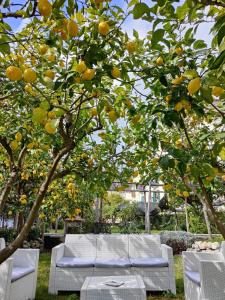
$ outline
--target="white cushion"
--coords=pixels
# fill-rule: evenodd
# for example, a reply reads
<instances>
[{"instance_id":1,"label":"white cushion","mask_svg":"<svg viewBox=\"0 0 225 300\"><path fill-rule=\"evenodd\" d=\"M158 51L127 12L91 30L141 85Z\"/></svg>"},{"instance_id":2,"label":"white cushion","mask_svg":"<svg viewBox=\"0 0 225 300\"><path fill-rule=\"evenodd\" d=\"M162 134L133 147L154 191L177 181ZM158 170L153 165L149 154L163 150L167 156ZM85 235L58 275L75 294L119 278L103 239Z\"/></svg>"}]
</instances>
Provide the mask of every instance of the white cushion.
<instances>
[{"instance_id":1,"label":"white cushion","mask_svg":"<svg viewBox=\"0 0 225 300\"><path fill-rule=\"evenodd\" d=\"M36 270L32 267L13 267L12 269L12 273L11 282L13 282L29 274L34 272Z\"/></svg>"},{"instance_id":2,"label":"white cushion","mask_svg":"<svg viewBox=\"0 0 225 300\"><path fill-rule=\"evenodd\" d=\"M97 259L128 259L128 236L126 235L118 235L114 234L110 235L106 235L102 234L97 236Z\"/></svg>"},{"instance_id":3,"label":"white cushion","mask_svg":"<svg viewBox=\"0 0 225 300\"><path fill-rule=\"evenodd\" d=\"M94 259L83 258L71 257L63 257L56 263L57 267L66 268L70 268L74 267L78 268L93 267L95 262Z\"/></svg>"},{"instance_id":4,"label":"white cushion","mask_svg":"<svg viewBox=\"0 0 225 300\"><path fill-rule=\"evenodd\" d=\"M122 268L131 267L131 263L130 263L129 259L108 259L110 260L103 259L96 259L95 263L95 267L98 268Z\"/></svg>"},{"instance_id":5,"label":"white cushion","mask_svg":"<svg viewBox=\"0 0 225 300\"><path fill-rule=\"evenodd\" d=\"M165 259L161 257L157 258L140 258L130 259L131 265L134 267L164 267L168 267L168 261Z\"/></svg>"},{"instance_id":6,"label":"white cushion","mask_svg":"<svg viewBox=\"0 0 225 300\"><path fill-rule=\"evenodd\" d=\"M162 257L161 244L159 235L141 234L140 235L136 234L131 234L129 237L129 257L132 258L145 258L158 257Z\"/></svg>"},{"instance_id":7,"label":"white cushion","mask_svg":"<svg viewBox=\"0 0 225 300\"><path fill-rule=\"evenodd\" d=\"M65 241L65 245L64 256L73 257L86 258L91 259L89 258L95 259L96 257L96 236L91 234L68 234L70 235L66 235Z\"/></svg>"}]
</instances>

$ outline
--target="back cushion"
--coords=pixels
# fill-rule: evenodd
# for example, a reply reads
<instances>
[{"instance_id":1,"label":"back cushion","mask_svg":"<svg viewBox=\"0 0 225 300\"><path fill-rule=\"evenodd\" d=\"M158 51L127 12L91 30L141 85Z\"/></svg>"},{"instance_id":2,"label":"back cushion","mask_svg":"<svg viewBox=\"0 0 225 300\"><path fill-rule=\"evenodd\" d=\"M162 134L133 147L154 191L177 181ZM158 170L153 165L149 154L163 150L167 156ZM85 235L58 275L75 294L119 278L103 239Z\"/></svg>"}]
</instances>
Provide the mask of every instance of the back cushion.
<instances>
[{"instance_id":1,"label":"back cushion","mask_svg":"<svg viewBox=\"0 0 225 300\"><path fill-rule=\"evenodd\" d=\"M97 258L100 259L111 259L128 258L128 237L127 235L113 234L111 235L98 235L97 238Z\"/></svg>"},{"instance_id":2,"label":"back cushion","mask_svg":"<svg viewBox=\"0 0 225 300\"><path fill-rule=\"evenodd\" d=\"M89 258L96 258L96 236L91 234L67 234L65 240L65 247L64 256L74 257Z\"/></svg>"},{"instance_id":3,"label":"back cushion","mask_svg":"<svg viewBox=\"0 0 225 300\"><path fill-rule=\"evenodd\" d=\"M160 257L162 256L161 247L160 237L159 235L139 234L141 235L135 234L129 236L129 257L132 258L139 258L156 257Z\"/></svg>"}]
</instances>

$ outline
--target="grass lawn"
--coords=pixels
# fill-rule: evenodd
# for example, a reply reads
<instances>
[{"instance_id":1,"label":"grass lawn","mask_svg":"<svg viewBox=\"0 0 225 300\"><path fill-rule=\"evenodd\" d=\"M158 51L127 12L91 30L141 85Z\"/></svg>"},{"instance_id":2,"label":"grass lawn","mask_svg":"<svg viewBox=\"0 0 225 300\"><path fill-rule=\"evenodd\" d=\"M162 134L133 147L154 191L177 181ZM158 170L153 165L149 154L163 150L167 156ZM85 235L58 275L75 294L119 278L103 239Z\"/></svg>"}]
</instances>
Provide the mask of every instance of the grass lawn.
<instances>
[{"instance_id":1,"label":"grass lawn","mask_svg":"<svg viewBox=\"0 0 225 300\"><path fill-rule=\"evenodd\" d=\"M50 254L45 253L40 255L39 271L38 275L38 279L36 296L36 300L79 300L79 293L75 294L68 294L62 293L58 296L54 296L48 295L48 282L49 274L50 258ZM149 300L171 299L178 300L183 300L184 298L183 292L182 265L182 261L180 256L175 256L176 275L177 293L176 297L173 296L160 293L161 294L152 294L149 298Z\"/></svg>"}]
</instances>

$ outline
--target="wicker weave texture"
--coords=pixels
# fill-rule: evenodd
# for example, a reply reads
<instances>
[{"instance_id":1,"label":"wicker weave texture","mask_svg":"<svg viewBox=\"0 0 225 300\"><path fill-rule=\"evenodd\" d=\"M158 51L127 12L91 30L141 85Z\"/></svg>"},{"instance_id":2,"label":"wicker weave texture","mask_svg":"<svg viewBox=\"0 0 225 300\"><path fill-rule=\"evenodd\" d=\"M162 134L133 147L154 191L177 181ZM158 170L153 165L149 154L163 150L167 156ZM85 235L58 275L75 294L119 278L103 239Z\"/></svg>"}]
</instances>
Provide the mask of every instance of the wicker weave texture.
<instances>
[{"instance_id":1,"label":"wicker weave texture","mask_svg":"<svg viewBox=\"0 0 225 300\"><path fill-rule=\"evenodd\" d=\"M187 300L225 300L225 264L224 257L222 252L218 253L204 252L206 253L183 252L184 276L184 280L185 298ZM200 272L200 287L184 275L186 270L189 271Z\"/></svg>"},{"instance_id":2,"label":"wicker weave texture","mask_svg":"<svg viewBox=\"0 0 225 300\"><path fill-rule=\"evenodd\" d=\"M28 300L35 299L36 288L37 278L38 262L39 258L39 249L17 249L15 253L8 259L0 265L0 300ZM30 267L30 266L34 267L35 271L11 283L12 276L12 272L13 266L18 267Z\"/></svg>"},{"instance_id":3,"label":"wicker weave texture","mask_svg":"<svg viewBox=\"0 0 225 300\"><path fill-rule=\"evenodd\" d=\"M81 290L81 300L146 300L146 292L145 287L143 281L140 276L109 276L105 277L87 277ZM104 282L112 280L125 282L124 284L118 287L114 287L105 285Z\"/></svg>"},{"instance_id":4,"label":"wicker weave texture","mask_svg":"<svg viewBox=\"0 0 225 300\"><path fill-rule=\"evenodd\" d=\"M165 245L161 245L159 236L143 235L122 235L118 234L106 235L100 235L72 235L66 236L66 244L62 244L53 248L52 251L50 275L49 284L49 294L57 294L59 290L80 290L82 284L87 276L94 276L98 277L103 276L116 276L139 275L143 277L147 290L170 291L175 294L176 292L173 255L171 248ZM132 251L133 257L147 257L148 253L152 258L154 252L156 257L162 257L168 260L170 266L162 268L134 268L130 267L126 268L92 268L92 273L86 274L84 272L84 268L78 272L76 272L77 268L62 268L56 267L58 260L67 254L67 247L76 247L78 244L79 240L82 240L82 245L80 245L78 251L74 248L71 253L75 257L77 257L76 253L79 253L81 257L85 256L89 253L88 257L92 257L96 254L96 259L119 259L132 257L128 251ZM142 252L138 249L135 251L134 246L130 246L130 239L136 241L140 238L140 243L136 242L134 243L138 248L142 247L142 242L145 241L144 252ZM96 247L97 248L89 247L89 241L97 240ZM85 252L87 248L90 252ZM151 248L153 243L153 251ZM81 251L83 247L85 251ZM158 251L155 250L158 246Z\"/></svg>"}]
</instances>

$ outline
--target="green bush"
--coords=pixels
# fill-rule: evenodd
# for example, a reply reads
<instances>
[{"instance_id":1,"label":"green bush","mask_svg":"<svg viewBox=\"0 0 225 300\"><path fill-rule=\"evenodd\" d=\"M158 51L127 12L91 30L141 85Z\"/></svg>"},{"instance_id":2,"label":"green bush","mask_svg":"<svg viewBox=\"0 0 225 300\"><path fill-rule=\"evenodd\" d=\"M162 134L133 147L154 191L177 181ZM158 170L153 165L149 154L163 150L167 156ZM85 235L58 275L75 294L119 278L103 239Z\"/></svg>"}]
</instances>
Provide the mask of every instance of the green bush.
<instances>
[{"instance_id":1,"label":"green bush","mask_svg":"<svg viewBox=\"0 0 225 300\"><path fill-rule=\"evenodd\" d=\"M0 228L0 237L5 239L5 241L9 243L10 242L12 242L15 238L17 234L16 230L12 228Z\"/></svg>"}]
</instances>

